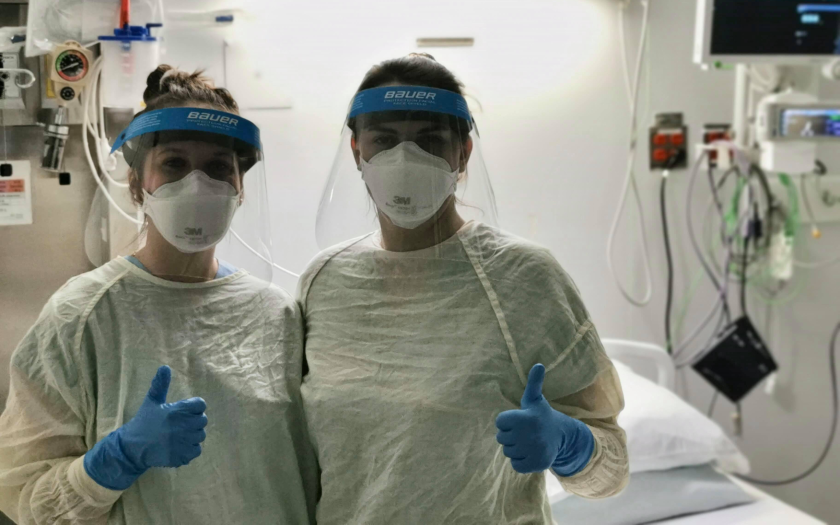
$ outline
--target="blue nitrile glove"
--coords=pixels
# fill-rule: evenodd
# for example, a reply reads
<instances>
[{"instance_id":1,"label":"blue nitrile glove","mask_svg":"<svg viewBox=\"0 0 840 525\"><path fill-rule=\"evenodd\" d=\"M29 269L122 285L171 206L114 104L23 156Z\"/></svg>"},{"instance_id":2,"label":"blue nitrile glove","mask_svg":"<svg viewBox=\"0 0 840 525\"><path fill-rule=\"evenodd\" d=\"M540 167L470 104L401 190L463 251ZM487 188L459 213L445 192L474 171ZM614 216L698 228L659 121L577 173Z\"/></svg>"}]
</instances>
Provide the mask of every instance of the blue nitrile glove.
<instances>
[{"instance_id":1,"label":"blue nitrile glove","mask_svg":"<svg viewBox=\"0 0 840 525\"><path fill-rule=\"evenodd\" d=\"M167 366L160 366L143 403L134 417L124 425L101 440L84 456L84 467L89 476L101 486L114 490L125 490L148 469L154 467L179 467L187 464L201 454L201 444L206 436L204 428L207 424L205 400L196 397L172 403L165 403L171 378L171 369Z\"/></svg>"},{"instance_id":2,"label":"blue nitrile glove","mask_svg":"<svg viewBox=\"0 0 840 525\"><path fill-rule=\"evenodd\" d=\"M497 441L502 445L505 456L510 457L512 468L522 474L541 472L551 467L558 476L568 477L580 472L588 463L591 458L595 444L593 435L587 425L552 408L542 394L542 390L545 374L545 367L541 364L536 364L530 371L529 378L521 402L521 409L502 412L495 421L498 428Z\"/></svg>"}]
</instances>

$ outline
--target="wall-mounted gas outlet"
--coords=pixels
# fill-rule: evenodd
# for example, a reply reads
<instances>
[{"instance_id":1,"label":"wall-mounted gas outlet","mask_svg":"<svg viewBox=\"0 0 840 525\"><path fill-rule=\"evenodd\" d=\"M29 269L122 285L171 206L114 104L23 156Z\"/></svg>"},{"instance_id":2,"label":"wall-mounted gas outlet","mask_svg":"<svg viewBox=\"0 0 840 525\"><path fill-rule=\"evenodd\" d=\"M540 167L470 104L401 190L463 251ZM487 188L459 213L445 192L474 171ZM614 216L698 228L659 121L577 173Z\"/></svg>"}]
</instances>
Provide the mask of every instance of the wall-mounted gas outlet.
<instances>
[{"instance_id":1,"label":"wall-mounted gas outlet","mask_svg":"<svg viewBox=\"0 0 840 525\"><path fill-rule=\"evenodd\" d=\"M683 122L683 115L679 113L656 114L654 126L650 128L650 170L683 169L688 168L688 129Z\"/></svg>"}]
</instances>

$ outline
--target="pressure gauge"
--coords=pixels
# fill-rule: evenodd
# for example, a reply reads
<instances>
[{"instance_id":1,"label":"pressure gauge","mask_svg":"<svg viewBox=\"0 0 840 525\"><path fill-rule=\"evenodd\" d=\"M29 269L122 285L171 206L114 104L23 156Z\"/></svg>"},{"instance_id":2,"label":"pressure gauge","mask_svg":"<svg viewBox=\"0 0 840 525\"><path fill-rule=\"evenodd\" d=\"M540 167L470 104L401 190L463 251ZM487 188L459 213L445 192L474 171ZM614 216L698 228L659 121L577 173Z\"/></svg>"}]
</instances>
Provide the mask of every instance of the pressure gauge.
<instances>
[{"instance_id":1,"label":"pressure gauge","mask_svg":"<svg viewBox=\"0 0 840 525\"><path fill-rule=\"evenodd\" d=\"M83 79L87 74L89 70L89 62L87 57L82 51L75 49L68 49L57 55L55 62L56 72L61 80L68 82L77 82Z\"/></svg>"},{"instance_id":2,"label":"pressure gauge","mask_svg":"<svg viewBox=\"0 0 840 525\"><path fill-rule=\"evenodd\" d=\"M50 75L52 85L48 92L52 94L60 106L71 102L77 99L80 93L90 80L90 70L93 63L93 55L90 50L74 41L68 41L63 44L57 45L50 58L48 64L52 64Z\"/></svg>"}]
</instances>

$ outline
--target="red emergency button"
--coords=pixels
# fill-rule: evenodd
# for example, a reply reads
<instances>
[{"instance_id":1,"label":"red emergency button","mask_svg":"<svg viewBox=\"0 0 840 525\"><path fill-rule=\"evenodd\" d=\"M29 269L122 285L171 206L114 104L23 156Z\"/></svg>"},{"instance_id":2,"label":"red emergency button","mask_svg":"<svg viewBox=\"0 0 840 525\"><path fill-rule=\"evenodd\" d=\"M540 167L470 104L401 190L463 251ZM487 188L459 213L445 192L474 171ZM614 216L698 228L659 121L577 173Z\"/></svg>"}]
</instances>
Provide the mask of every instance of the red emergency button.
<instances>
[{"instance_id":1,"label":"red emergency button","mask_svg":"<svg viewBox=\"0 0 840 525\"><path fill-rule=\"evenodd\" d=\"M653 151L653 160L657 162L664 162L668 160L670 156L670 154L668 150L662 148L658 148Z\"/></svg>"},{"instance_id":2,"label":"red emergency button","mask_svg":"<svg viewBox=\"0 0 840 525\"><path fill-rule=\"evenodd\" d=\"M685 142L685 137L683 134L679 133L680 134L675 134L671 135L671 144L675 145L676 146L680 146L684 144Z\"/></svg>"},{"instance_id":3,"label":"red emergency button","mask_svg":"<svg viewBox=\"0 0 840 525\"><path fill-rule=\"evenodd\" d=\"M657 146L663 146L667 145L669 141L667 135L661 134L656 134L653 138L653 144Z\"/></svg>"}]
</instances>

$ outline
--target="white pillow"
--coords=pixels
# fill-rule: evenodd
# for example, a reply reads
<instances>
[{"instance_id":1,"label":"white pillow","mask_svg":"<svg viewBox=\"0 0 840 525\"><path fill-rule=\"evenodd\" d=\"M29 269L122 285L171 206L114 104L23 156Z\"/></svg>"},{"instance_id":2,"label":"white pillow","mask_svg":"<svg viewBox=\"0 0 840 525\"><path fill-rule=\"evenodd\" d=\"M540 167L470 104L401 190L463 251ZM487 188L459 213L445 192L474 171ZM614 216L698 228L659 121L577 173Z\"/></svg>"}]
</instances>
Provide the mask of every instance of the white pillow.
<instances>
[{"instance_id":1,"label":"white pillow","mask_svg":"<svg viewBox=\"0 0 840 525\"><path fill-rule=\"evenodd\" d=\"M725 434L719 425L701 413L674 393L639 375L622 363L614 362L620 379L625 399L625 408L619 416L618 423L626 431L631 473L662 470L713 463L725 472L745 474L749 472L749 461ZM547 492L552 503L565 498L566 494L555 477L547 471Z\"/></svg>"},{"instance_id":2,"label":"white pillow","mask_svg":"<svg viewBox=\"0 0 840 525\"><path fill-rule=\"evenodd\" d=\"M625 408L619 416L618 423L626 431L631 472L642 472L713 463L725 472L745 474L749 472L749 461L726 435L719 425L672 392L637 374L624 364L615 363L625 396Z\"/></svg>"}]
</instances>

